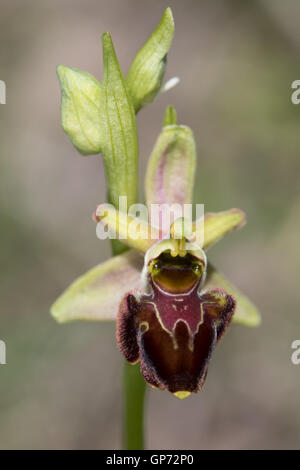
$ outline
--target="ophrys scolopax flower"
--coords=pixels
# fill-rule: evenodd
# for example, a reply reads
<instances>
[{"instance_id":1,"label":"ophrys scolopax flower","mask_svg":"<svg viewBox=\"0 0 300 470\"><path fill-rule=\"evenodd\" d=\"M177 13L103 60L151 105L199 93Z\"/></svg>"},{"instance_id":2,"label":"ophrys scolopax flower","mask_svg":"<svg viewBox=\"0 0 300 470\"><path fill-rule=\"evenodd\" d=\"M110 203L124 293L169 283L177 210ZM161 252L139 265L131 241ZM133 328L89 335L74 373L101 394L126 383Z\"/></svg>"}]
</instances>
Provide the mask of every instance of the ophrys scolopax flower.
<instances>
[{"instance_id":1,"label":"ophrys scolopax flower","mask_svg":"<svg viewBox=\"0 0 300 470\"><path fill-rule=\"evenodd\" d=\"M219 274L207 261L206 250L230 231L244 226L245 213L237 208L218 213L209 213L193 223L191 232L187 233L184 220L176 217L168 233L142 219L132 217L126 213L118 211L109 205L100 205L96 210L95 219L118 235L131 250L97 266L72 284L53 306L52 313L58 321L83 320L117 320L117 338L120 349L130 363L140 362L141 371L145 379L151 386L169 391L182 398L200 389L205 379L212 352L231 321L254 327L259 323L259 314L249 300ZM163 128L150 157L145 179L145 191L149 212L154 203L160 208L174 204L178 208L192 202L192 198L196 161L196 154L194 138L191 129L176 123L174 109L171 117L168 107ZM128 227L133 222L139 227L134 236L130 236ZM202 247L197 242L197 232L204 229L204 237ZM181 229L181 239L174 235Z\"/></svg>"}]
</instances>

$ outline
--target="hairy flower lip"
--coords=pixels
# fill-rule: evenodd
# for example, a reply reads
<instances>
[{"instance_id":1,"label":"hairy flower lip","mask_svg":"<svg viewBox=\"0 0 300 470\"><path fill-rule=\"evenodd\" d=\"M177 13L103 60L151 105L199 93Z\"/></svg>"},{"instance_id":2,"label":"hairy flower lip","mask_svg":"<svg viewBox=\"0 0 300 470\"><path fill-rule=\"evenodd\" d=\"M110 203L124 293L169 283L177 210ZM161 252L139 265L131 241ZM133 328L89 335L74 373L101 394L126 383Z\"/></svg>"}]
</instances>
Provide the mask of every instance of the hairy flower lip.
<instances>
[{"instance_id":1,"label":"hairy flower lip","mask_svg":"<svg viewBox=\"0 0 300 470\"><path fill-rule=\"evenodd\" d=\"M144 290L126 294L120 306L117 323L117 335L119 348L127 360L132 363L140 361L142 374L149 385L185 397L189 394L200 390L205 380L210 359L217 342L221 337L230 323L236 303L232 296L220 289L207 289L201 290L201 277L190 287L182 291L176 289L171 293L162 288L156 280L156 275L147 270L147 276L144 280ZM165 271L166 279L171 273L170 286L174 281L173 274L177 273L178 279L182 278L184 272L178 263L179 259L167 256L162 250L159 258L161 270L166 262L168 266L173 263L172 269ZM194 258L188 254L180 262L192 270ZM145 259L145 267L153 260L150 249ZM164 240L158 243L165 249Z\"/></svg>"}]
</instances>

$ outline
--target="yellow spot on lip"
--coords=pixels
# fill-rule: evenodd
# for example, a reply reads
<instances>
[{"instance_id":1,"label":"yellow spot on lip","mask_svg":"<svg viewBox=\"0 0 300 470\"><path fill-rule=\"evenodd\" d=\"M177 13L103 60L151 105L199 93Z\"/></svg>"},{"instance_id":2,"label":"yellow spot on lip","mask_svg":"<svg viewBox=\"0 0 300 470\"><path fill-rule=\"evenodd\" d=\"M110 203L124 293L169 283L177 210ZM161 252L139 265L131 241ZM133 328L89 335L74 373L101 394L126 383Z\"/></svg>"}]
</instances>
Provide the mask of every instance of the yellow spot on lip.
<instances>
[{"instance_id":1,"label":"yellow spot on lip","mask_svg":"<svg viewBox=\"0 0 300 470\"><path fill-rule=\"evenodd\" d=\"M146 333L149 329L149 323L147 321L143 321L139 324L139 328L142 334Z\"/></svg>"},{"instance_id":2,"label":"yellow spot on lip","mask_svg":"<svg viewBox=\"0 0 300 470\"><path fill-rule=\"evenodd\" d=\"M177 398L182 399L187 398L191 393L192 392L184 391L177 391L179 392L175 392L174 394Z\"/></svg>"}]
</instances>

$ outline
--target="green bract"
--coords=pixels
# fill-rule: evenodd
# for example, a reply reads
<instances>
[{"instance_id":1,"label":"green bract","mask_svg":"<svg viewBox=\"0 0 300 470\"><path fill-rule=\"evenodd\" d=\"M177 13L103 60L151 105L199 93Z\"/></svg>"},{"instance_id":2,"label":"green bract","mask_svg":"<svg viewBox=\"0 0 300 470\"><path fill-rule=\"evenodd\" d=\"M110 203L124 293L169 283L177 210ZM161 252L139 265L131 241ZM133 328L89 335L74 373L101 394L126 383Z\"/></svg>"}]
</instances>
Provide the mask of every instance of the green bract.
<instances>
[{"instance_id":1,"label":"green bract","mask_svg":"<svg viewBox=\"0 0 300 470\"><path fill-rule=\"evenodd\" d=\"M85 155L101 153L101 123L99 117L100 105L101 85L91 74L72 68L67 67L60 65L57 69L58 76L60 81L62 95L61 110L62 127L72 142L79 152Z\"/></svg>"},{"instance_id":2,"label":"green bract","mask_svg":"<svg viewBox=\"0 0 300 470\"><path fill-rule=\"evenodd\" d=\"M108 188L108 198L117 208L119 195L127 195L129 205L136 202L137 188L138 147L135 114L115 52L110 33L104 33L102 38L103 50L103 81L102 85L88 73L60 65L57 70L60 81L62 93L61 112L62 116L62 126L76 148L84 155L102 153L104 158Z\"/></svg>"},{"instance_id":3,"label":"green bract","mask_svg":"<svg viewBox=\"0 0 300 470\"><path fill-rule=\"evenodd\" d=\"M127 195L128 206L136 202L137 192L137 186L138 146L136 124L134 111L115 52L111 38L109 33L104 33L102 37L103 51L103 74L102 91L100 105L100 115L102 140L102 153L104 158L109 197L110 202L118 208L119 195Z\"/></svg>"},{"instance_id":4,"label":"green bract","mask_svg":"<svg viewBox=\"0 0 300 470\"><path fill-rule=\"evenodd\" d=\"M162 17L156 29L139 51L132 63L128 72L126 81L133 103L136 113L146 104L152 102L155 97L161 88L166 66L167 55L173 39L174 33L174 22L172 13L170 8L167 8Z\"/></svg>"},{"instance_id":5,"label":"green bract","mask_svg":"<svg viewBox=\"0 0 300 470\"><path fill-rule=\"evenodd\" d=\"M118 199L120 195L127 195L129 205L136 202L137 188L138 143L136 127L135 114L144 104L153 100L161 87L166 61L166 56L171 44L174 32L174 23L171 10L167 8L158 26L134 59L125 82L117 59L112 40L109 33L104 33L102 38L103 52L103 80L101 85L90 73L60 65L57 70L60 82L62 97L61 105L62 127L75 147L84 155L102 153L104 159L108 189L108 197L111 203L118 207Z\"/></svg>"}]
</instances>

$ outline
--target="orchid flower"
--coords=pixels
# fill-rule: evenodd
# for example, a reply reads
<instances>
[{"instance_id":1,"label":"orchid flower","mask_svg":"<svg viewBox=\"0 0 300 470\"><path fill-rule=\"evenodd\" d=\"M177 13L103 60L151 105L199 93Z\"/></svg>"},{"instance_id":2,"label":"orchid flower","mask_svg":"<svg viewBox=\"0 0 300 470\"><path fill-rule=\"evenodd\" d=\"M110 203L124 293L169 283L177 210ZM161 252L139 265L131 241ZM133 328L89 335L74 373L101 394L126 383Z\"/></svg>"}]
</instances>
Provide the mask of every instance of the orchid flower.
<instances>
[{"instance_id":1,"label":"orchid flower","mask_svg":"<svg viewBox=\"0 0 300 470\"><path fill-rule=\"evenodd\" d=\"M256 309L246 297L207 262L206 251L226 234L243 226L246 221L245 213L238 209L231 209L224 212L205 214L204 219L204 241L201 247L195 242L197 231L203 228L203 219L193 223L193 236L189 239L183 228L181 239L174 238L174 233L185 221L177 217L170 228L173 236L160 230L141 219L135 218L108 205L99 205L93 217L102 224L114 231L131 250L98 265L73 283L52 307L52 313L59 323L74 320L117 321L117 337L119 348L130 363L140 362L141 371L146 381L154 387L167 390L182 398L200 389L206 376L208 363L214 348L231 321L249 326L256 326L259 322L259 315ZM156 204L161 208L175 204L177 208L192 202L192 191L194 182L196 155L193 133L188 127L179 125L167 119L170 107L166 112L165 124L150 157L146 175L145 190L149 212L152 204ZM140 228L133 238L126 227L133 222Z\"/></svg>"}]
</instances>

